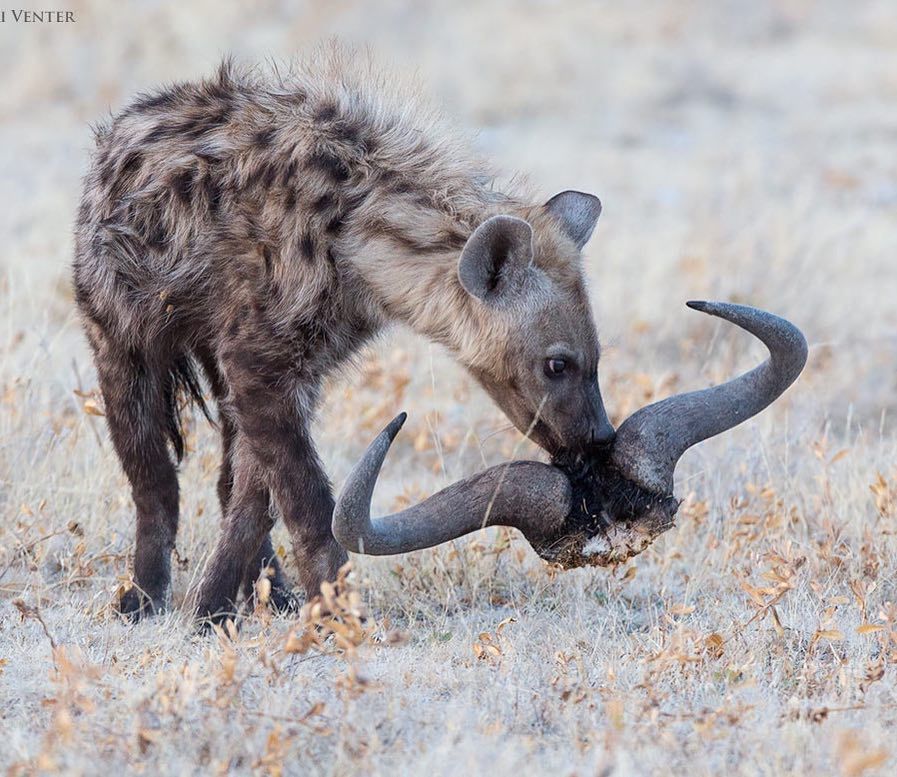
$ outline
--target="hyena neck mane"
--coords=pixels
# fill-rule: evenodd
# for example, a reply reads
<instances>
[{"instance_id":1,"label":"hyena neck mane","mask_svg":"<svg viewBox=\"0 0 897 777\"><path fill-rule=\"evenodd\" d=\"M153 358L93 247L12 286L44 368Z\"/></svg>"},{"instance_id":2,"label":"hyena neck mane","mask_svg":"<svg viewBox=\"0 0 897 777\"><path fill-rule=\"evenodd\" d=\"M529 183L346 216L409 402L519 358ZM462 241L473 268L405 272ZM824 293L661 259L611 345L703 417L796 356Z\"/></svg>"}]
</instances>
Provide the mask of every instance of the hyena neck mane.
<instances>
[{"instance_id":1,"label":"hyena neck mane","mask_svg":"<svg viewBox=\"0 0 897 777\"><path fill-rule=\"evenodd\" d=\"M459 279L459 261L462 251L477 225L496 214L523 213L525 209L516 199L479 186L473 176L457 193L456 197L445 202L433 201L423 182L415 195L382 195L374 198L376 216L364 225L363 235L355 250L350 252L352 265L370 290L373 300L386 319L403 323L416 332L461 354L468 353L482 325L501 326L500 318L488 315L488 310L465 290Z\"/></svg>"}]
</instances>

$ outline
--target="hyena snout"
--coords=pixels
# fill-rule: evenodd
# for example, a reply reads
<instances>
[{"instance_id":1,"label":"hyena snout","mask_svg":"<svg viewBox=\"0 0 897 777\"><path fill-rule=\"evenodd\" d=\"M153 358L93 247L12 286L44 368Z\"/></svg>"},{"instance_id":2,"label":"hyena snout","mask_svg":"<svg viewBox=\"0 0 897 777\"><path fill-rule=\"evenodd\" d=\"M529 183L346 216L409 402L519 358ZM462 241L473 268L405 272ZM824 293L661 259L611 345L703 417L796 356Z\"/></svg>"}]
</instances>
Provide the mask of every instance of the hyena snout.
<instances>
[{"instance_id":1,"label":"hyena snout","mask_svg":"<svg viewBox=\"0 0 897 777\"><path fill-rule=\"evenodd\" d=\"M616 433L609 419L599 390L596 384L589 397L589 408L587 430L587 440L583 440L586 447L590 448L610 445L613 441Z\"/></svg>"},{"instance_id":2,"label":"hyena snout","mask_svg":"<svg viewBox=\"0 0 897 777\"><path fill-rule=\"evenodd\" d=\"M547 418L556 439L552 448L557 452L567 452L584 453L607 447L612 443L615 437L615 430L609 419L597 383L584 385L578 396L566 398L556 415L555 419Z\"/></svg>"},{"instance_id":3,"label":"hyena snout","mask_svg":"<svg viewBox=\"0 0 897 777\"><path fill-rule=\"evenodd\" d=\"M552 455L579 454L597 451L610 447L615 438L615 430L609 419L596 380L587 383L555 385L546 393L540 386L539 393L515 395L504 393L494 386L486 385L493 397L519 430Z\"/></svg>"}]
</instances>

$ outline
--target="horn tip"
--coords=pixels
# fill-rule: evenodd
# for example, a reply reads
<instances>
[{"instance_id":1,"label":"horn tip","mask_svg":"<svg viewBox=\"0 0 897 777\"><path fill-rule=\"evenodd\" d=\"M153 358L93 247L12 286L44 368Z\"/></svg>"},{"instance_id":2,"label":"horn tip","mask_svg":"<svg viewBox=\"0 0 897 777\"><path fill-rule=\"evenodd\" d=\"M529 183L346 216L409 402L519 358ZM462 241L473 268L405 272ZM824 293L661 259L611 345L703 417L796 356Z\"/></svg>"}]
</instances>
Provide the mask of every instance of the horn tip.
<instances>
[{"instance_id":1,"label":"horn tip","mask_svg":"<svg viewBox=\"0 0 897 777\"><path fill-rule=\"evenodd\" d=\"M703 312L707 312L713 303L701 300L691 300L686 302L687 307L696 310Z\"/></svg>"},{"instance_id":2,"label":"horn tip","mask_svg":"<svg viewBox=\"0 0 897 777\"><path fill-rule=\"evenodd\" d=\"M391 441L393 440L401 429L407 419L407 413L403 411L398 414L388 425L384 430Z\"/></svg>"}]
</instances>

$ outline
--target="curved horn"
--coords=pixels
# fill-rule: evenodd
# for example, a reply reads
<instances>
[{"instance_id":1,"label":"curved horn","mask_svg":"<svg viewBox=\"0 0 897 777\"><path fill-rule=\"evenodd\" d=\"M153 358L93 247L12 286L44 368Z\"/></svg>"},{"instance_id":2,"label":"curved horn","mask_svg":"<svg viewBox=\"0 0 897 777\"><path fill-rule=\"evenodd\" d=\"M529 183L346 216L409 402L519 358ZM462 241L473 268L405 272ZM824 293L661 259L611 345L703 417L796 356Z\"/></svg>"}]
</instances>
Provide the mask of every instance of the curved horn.
<instances>
[{"instance_id":1,"label":"curved horn","mask_svg":"<svg viewBox=\"0 0 897 777\"><path fill-rule=\"evenodd\" d=\"M769 348L770 358L758 367L722 385L669 398L643 408L628 418L618 430L612 454L613 461L622 474L648 490L660 494L671 494L673 486L673 474L677 461L689 447L732 428L763 410L789 387L802 371L807 359L807 342L801 331L785 319L752 307L730 303L694 301L686 303L689 307L729 321L758 337Z\"/></svg>"},{"instance_id":2,"label":"curved horn","mask_svg":"<svg viewBox=\"0 0 897 777\"><path fill-rule=\"evenodd\" d=\"M392 442L407 418L402 412L376 438L350 473L336 502L332 522L332 532L337 541L347 550L370 555L389 555L432 547L487 526L501 525L519 528L530 541L552 534L562 524L570 509L572 496L571 483L559 469L538 462L520 461L495 466L449 486L420 503L394 514L372 519L370 513L372 493L383 462Z\"/></svg>"}]
</instances>

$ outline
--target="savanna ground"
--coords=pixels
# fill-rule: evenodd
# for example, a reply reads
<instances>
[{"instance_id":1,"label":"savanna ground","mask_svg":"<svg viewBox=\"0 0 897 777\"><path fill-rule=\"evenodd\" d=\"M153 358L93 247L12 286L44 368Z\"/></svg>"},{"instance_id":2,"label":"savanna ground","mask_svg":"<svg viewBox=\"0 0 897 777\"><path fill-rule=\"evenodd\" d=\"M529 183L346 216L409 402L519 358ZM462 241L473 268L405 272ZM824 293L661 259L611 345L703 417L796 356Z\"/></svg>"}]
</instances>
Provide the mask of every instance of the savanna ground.
<instances>
[{"instance_id":1,"label":"savanna ground","mask_svg":"<svg viewBox=\"0 0 897 777\"><path fill-rule=\"evenodd\" d=\"M257 3L209 3L71 3L75 25L0 26L0 323L0 765L11 774L53 772L377 774L892 773L897 764L897 407L897 12L892 3L769 3L415 2ZM679 523L646 552L618 569L553 573L513 531L493 530L403 558L359 559L329 618L273 617L262 609L246 618L234 637L197 638L187 607L215 538L217 438L203 421L190 422L172 612L130 627L109 606L128 576L133 526L127 485L111 450L69 287L70 227L90 139L88 124L144 87L208 73L225 51L245 60L284 58L332 34L365 44L420 76L427 89L503 170L527 172L533 188L546 196L569 186L599 193L606 208L585 260L603 341L602 384L615 421L652 398L718 381L763 357L749 337L682 307L689 297L745 301L786 315L803 328L812 346L809 364L799 383L764 415L688 454L678 471ZM403 504L483 465L534 453L445 354L406 333L396 331L331 387L317 427L322 454L337 486L375 430L402 408L411 416L388 461L375 500L381 509Z\"/></svg>"}]
</instances>

